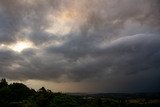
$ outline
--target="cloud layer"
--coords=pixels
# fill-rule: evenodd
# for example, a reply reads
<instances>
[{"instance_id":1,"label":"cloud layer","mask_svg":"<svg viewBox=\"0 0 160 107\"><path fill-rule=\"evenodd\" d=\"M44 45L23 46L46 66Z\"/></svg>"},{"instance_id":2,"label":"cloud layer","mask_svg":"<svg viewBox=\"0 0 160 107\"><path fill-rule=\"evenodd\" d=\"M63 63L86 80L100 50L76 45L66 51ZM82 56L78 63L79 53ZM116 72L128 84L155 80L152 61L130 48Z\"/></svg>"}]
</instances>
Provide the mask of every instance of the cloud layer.
<instances>
[{"instance_id":1,"label":"cloud layer","mask_svg":"<svg viewBox=\"0 0 160 107\"><path fill-rule=\"evenodd\" d=\"M73 0L15 0L14 2L9 0L0 0L0 77L4 77L15 80L29 80L33 79L50 81L64 83L74 82L83 84L89 84L94 82L94 85L102 88L96 90L111 91L157 91L160 89L159 81L160 73L160 31L160 18L159 20L160 12L160 4L159 0L113 0L93 0L89 1L83 0L79 1ZM25 48L20 52L15 51L12 46L19 42L24 42L28 42L32 44L30 47ZM116 89L120 86L119 90Z\"/></svg>"}]
</instances>

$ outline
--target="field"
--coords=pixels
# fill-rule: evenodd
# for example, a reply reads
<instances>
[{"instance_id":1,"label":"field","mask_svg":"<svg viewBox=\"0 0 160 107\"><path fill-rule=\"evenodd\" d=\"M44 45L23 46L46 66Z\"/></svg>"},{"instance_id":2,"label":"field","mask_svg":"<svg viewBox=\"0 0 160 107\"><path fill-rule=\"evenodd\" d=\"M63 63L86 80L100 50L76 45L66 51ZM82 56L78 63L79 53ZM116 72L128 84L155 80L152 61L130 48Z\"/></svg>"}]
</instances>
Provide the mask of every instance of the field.
<instances>
[{"instance_id":1,"label":"field","mask_svg":"<svg viewBox=\"0 0 160 107\"><path fill-rule=\"evenodd\" d=\"M159 107L160 105L160 93L131 93L133 94L129 93L103 93L99 94L90 94L82 95L78 94L82 97L83 95L83 99L86 101L86 105L83 107Z\"/></svg>"}]
</instances>

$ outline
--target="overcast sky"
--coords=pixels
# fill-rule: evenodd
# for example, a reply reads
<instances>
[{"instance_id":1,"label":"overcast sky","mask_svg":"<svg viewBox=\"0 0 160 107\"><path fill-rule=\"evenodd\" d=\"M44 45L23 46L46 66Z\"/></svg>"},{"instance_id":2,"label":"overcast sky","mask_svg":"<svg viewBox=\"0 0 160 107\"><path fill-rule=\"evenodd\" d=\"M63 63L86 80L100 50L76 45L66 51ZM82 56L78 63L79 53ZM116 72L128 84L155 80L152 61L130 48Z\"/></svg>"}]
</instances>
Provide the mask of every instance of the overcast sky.
<instances>
[{"instance_id":1,"label":"overcast sky","mask_svg":"<svg viewBox=\"0 0 160 107\"><path fill-rule=\"evenodd\" d=\"M160 0L0 0L0 78L6 78L12 81L19 81L24 83L33 88L37 89L43 86L54 91L73 92L156 92L160 90L160 12Z\"/></svg>"}]
</instances>

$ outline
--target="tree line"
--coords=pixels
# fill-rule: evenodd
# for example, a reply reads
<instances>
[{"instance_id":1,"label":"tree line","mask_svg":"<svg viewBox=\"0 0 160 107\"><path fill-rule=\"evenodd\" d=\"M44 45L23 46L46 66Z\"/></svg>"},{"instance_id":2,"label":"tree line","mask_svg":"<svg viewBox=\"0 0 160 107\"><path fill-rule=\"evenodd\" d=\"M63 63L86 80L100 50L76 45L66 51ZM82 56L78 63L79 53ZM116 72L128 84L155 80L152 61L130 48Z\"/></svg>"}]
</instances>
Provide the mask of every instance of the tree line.
<instances>
[{"instance_id":1,"label":"tree line","mask_svg":"<svg viewBox=\"0 0 160 107\"><path fill-rule=\"evenodd\" d=\"M75 96L71 96L66 94L60 93L54 93L50 90L46 89L43 87L36 91L33 89L28 88L27 86L21 83L16 83L8 84L6 80L7 79L1 79L0 84L0 107L80 107L82 102L81 101L80 103L81 99Z\"/></svg>"},{"instance_id":2,"label":"tree line","mask_svg":"<svg viewBox=\"0 0 160 107\"><path fill-rule=\"evenodd\" d=\"M84 95L82 94L80 95L66 94L58 92L55 93L48 89L46 89L43 87L36 91L36 90L29 88L25 85L22 83L14 83L8 84L8 83L5 78L4 78L0 80L0 107L160 107L160 94L158 94L156 98L155 94L151 95L148 96L150 97L143 97L147 95L143 95L142 97L140 97L135 94L133 95L129 95L121 94L123 95L115 94L107 95L103 94L97 95L87 95L89 94ZM118 97L115 96L119 95L118 96Z\"/></svg>"}]
</instances>

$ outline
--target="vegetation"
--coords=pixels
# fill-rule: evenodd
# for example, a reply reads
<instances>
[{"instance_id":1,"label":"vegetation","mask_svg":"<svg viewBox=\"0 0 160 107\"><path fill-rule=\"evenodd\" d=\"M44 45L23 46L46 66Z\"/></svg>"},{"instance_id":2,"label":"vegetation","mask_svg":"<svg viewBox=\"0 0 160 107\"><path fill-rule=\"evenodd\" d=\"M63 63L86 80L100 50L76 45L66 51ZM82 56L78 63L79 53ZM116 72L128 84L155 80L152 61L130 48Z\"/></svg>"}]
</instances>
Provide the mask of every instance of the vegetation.
<instances>
[{"instance_id":1,"label":"vegetation","mask_svg":"<svg viewBox=\"0 0 160 107\"><path fill-rule=\"evenodd\" d=\"M160 96L159 92L158 94L94 94L96 95L90 94L68 94L58 93L54 93L50 90L47 89L47 90L43 87L36 91L33 89L28 88L27 86L21 83L16 83L8 84L5 78L0 81L0 107L138 107L159 107L160 105Z\"/></svg>"}]
</instances>

